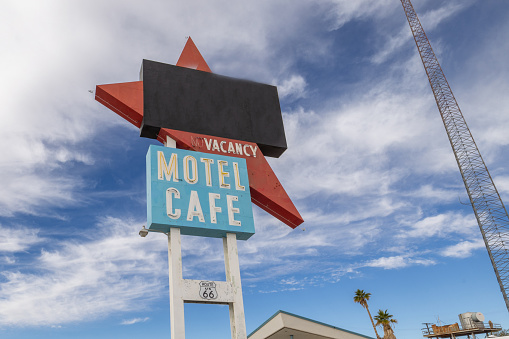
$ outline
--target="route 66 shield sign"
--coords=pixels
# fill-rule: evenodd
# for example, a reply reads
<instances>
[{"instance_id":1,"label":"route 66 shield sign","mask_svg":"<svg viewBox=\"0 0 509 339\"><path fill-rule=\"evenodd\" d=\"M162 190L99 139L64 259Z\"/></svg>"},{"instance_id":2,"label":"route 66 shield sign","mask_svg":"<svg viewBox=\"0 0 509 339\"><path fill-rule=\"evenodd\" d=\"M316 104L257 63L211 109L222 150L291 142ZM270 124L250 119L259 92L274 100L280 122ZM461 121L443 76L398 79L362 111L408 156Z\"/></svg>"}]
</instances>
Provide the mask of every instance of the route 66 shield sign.
<instances>
[{"instance_id":1,"label":"route 66 shield sign","mask_svg":"<svg viewBox=\"0 0 509 339\"><path fill-rule=\"evenodd\" d=\"M214 282L210 281L201 281L200 284L200 289L199 294L202 299L211 300L217 299L218 294L216 289L216 285Z\"/></svg>"}]
</instances>

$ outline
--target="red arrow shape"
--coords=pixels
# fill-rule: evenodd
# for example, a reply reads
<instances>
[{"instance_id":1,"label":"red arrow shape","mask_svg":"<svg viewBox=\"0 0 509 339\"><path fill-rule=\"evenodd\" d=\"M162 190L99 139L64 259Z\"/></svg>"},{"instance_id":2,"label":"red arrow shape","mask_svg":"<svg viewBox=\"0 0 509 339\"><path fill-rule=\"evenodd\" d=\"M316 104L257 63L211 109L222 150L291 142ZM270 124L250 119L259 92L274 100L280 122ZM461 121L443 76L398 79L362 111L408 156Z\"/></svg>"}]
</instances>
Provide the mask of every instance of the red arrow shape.
<instances>
[{"instance_id":1,"label":"red arrow shape","mask_svg":"<svg viewBox=\"0 0 509 339\"><path fill-rule=\"evenodd\" d=\"M176 65L179 66L198 70L208 72L212 72L191 38L189 37Z\"/></svg>"},{"instance_id":2,"label":"red arrow shape","mask_svg":"<svg viewBox=\"0 0 509 339\"><path fill-rule=\"evenodd\" d=\"M294 229L304 221L260 150L255 143L248 142L161 128L158 138L159 141L164 142L168 136L175 140L178 148L210 153L222 154L237 157L245 158L247 163L252 201L258 206ZM143 81L101 85L96 86L96 100L139 128L143 118ZM177 65L209 72L210 69L191 39L189 37Z\"/></svg>"},{"instance_id":3,"label":"red arrow shape","mask_svg":"<svg viewBox=\"0 0 509 339\"><path fill-rule=\"evenodd\" d=\"M137 81L133 82L99 85L96 86L95 99L140 129L143 117L143 81Z\"/></svg>"}]
</instances>

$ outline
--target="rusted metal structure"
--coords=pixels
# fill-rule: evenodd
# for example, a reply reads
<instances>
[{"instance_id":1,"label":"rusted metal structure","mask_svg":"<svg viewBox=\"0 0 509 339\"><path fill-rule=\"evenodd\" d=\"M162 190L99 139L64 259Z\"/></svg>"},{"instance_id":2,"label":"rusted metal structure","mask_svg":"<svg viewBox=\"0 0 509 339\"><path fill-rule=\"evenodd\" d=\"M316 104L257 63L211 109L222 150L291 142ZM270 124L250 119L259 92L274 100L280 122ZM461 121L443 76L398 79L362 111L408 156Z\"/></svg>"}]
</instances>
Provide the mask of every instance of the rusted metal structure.
<instances>
[{"instance_id":1,"label":"rusted metal structure","mask_svg":"<svg viewBox=\"0 0 509 339\"><path fill-rule=\"evenodd\" d=\"M430 323L423 323L427 327L422 329L423 337L430 338L449 338L453 339L458 337L465 336L471 337L475 339L476 335L485 334L492 334L501 330L502 329L500 324L494 324L491 322L485 323L478 324L469 328L460 328L458 323L440 326Z\"/></svg>"},{"instance_id":2,"label":"rusted metal structure","mask_svg":"<svg viewBox=\"0 0 509 339\"><path fill-rule=\"evenodd\" d=\"M403 7L428 78L460 171L474 212L505 301L507 308L509 312L508 292L509 288L509 216L486 166L441 67L415 11L410 0L401 0Z\"/></svg>"}]
</instances>

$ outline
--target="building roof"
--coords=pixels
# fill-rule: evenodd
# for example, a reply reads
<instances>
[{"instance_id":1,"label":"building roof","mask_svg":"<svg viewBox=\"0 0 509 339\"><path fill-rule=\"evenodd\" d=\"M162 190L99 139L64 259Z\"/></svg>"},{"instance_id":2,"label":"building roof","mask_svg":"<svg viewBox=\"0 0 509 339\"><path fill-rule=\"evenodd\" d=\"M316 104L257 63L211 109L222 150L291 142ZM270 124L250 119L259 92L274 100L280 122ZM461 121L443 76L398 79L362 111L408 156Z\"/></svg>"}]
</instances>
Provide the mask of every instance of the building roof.
<instances>
[{"instance_id":1,"label":"building roof","mask_svg":"<svg viewBox=\"0 0 509 339\"><path fill-rule=\"evenodd\" d=\"M374 339L374 338L320 322L280 310L272 316L249 335L248 339L290 339L292 335L294 339L362 339L360 338Z\"/></svg>"}]
</instances>

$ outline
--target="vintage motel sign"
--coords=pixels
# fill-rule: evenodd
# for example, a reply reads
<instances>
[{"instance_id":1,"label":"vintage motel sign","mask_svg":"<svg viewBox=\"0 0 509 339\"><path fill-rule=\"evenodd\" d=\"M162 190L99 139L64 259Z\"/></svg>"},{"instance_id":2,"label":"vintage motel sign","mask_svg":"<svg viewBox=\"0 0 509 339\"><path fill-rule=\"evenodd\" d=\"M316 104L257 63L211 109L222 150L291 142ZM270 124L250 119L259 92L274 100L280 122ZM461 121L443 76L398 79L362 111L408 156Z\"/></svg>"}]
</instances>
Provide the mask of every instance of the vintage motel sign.
<instances>
[{"instance_id":1,"label":"vintage motel sign","mask_svg":"<svg viewBox=\"0 0 509 339\"><path fill-rule=\"evenodd\" d=\"M296 228L304 221L264 156L279 157L286 149L286 142L277 93L277 89L273 86L220 76L213 74L193 42L189 37L179 60L175 66L148 60L143 60L140 81L100 85L96 86L96 100L104 105L140 129L140 136L155 138L164 143L168 136L176 141L176 147L210 153L222 153L212 148L206 148L202 140L214 138L219 142L223 141L235 143L240 141L245 145L259 148L256 157L239 152L229 153L227 155L245 158L248 164L250 186L252 202L292 228Z\"/></svg>"},{"instance_id":2,"label":"vintage motel sign","mask_svg":"<svg viewBox=\"0 0 509 339\"><path fill-rule=\"evenodd\" d=\"M96 100L112 110L140 129L140 136L156 139L168 147L150 146L147 156L147 219L149 230L166 233L168 240L171 338L185 339L184 303L203 303L229 305L232 339L247 339L237 244L236 239L246 240L255 233L250 201L294 229L304 221L267 162L264 156L279 157L287 148L277 90L275 86L214 75L190 38L175 66L143 59L139 81L96 86ZM215 281L183 279L182 271L181 234L223 238L226 281Z\"/></svg>"},{"instance_id":3,"label":"vintage motel sign","mask_svg":"<svg viewBox=\"0 0 509 339\"><path fill-rule=\"evenodd\" d=\"M151 230L167 233L171 227L179 227L182 235L190 235L223 238L229 233L235 233L240 240L246 240L255 233L246 163L245 159L151 145L147 154L147 227Z\"/></svg>"}]
</instances>

